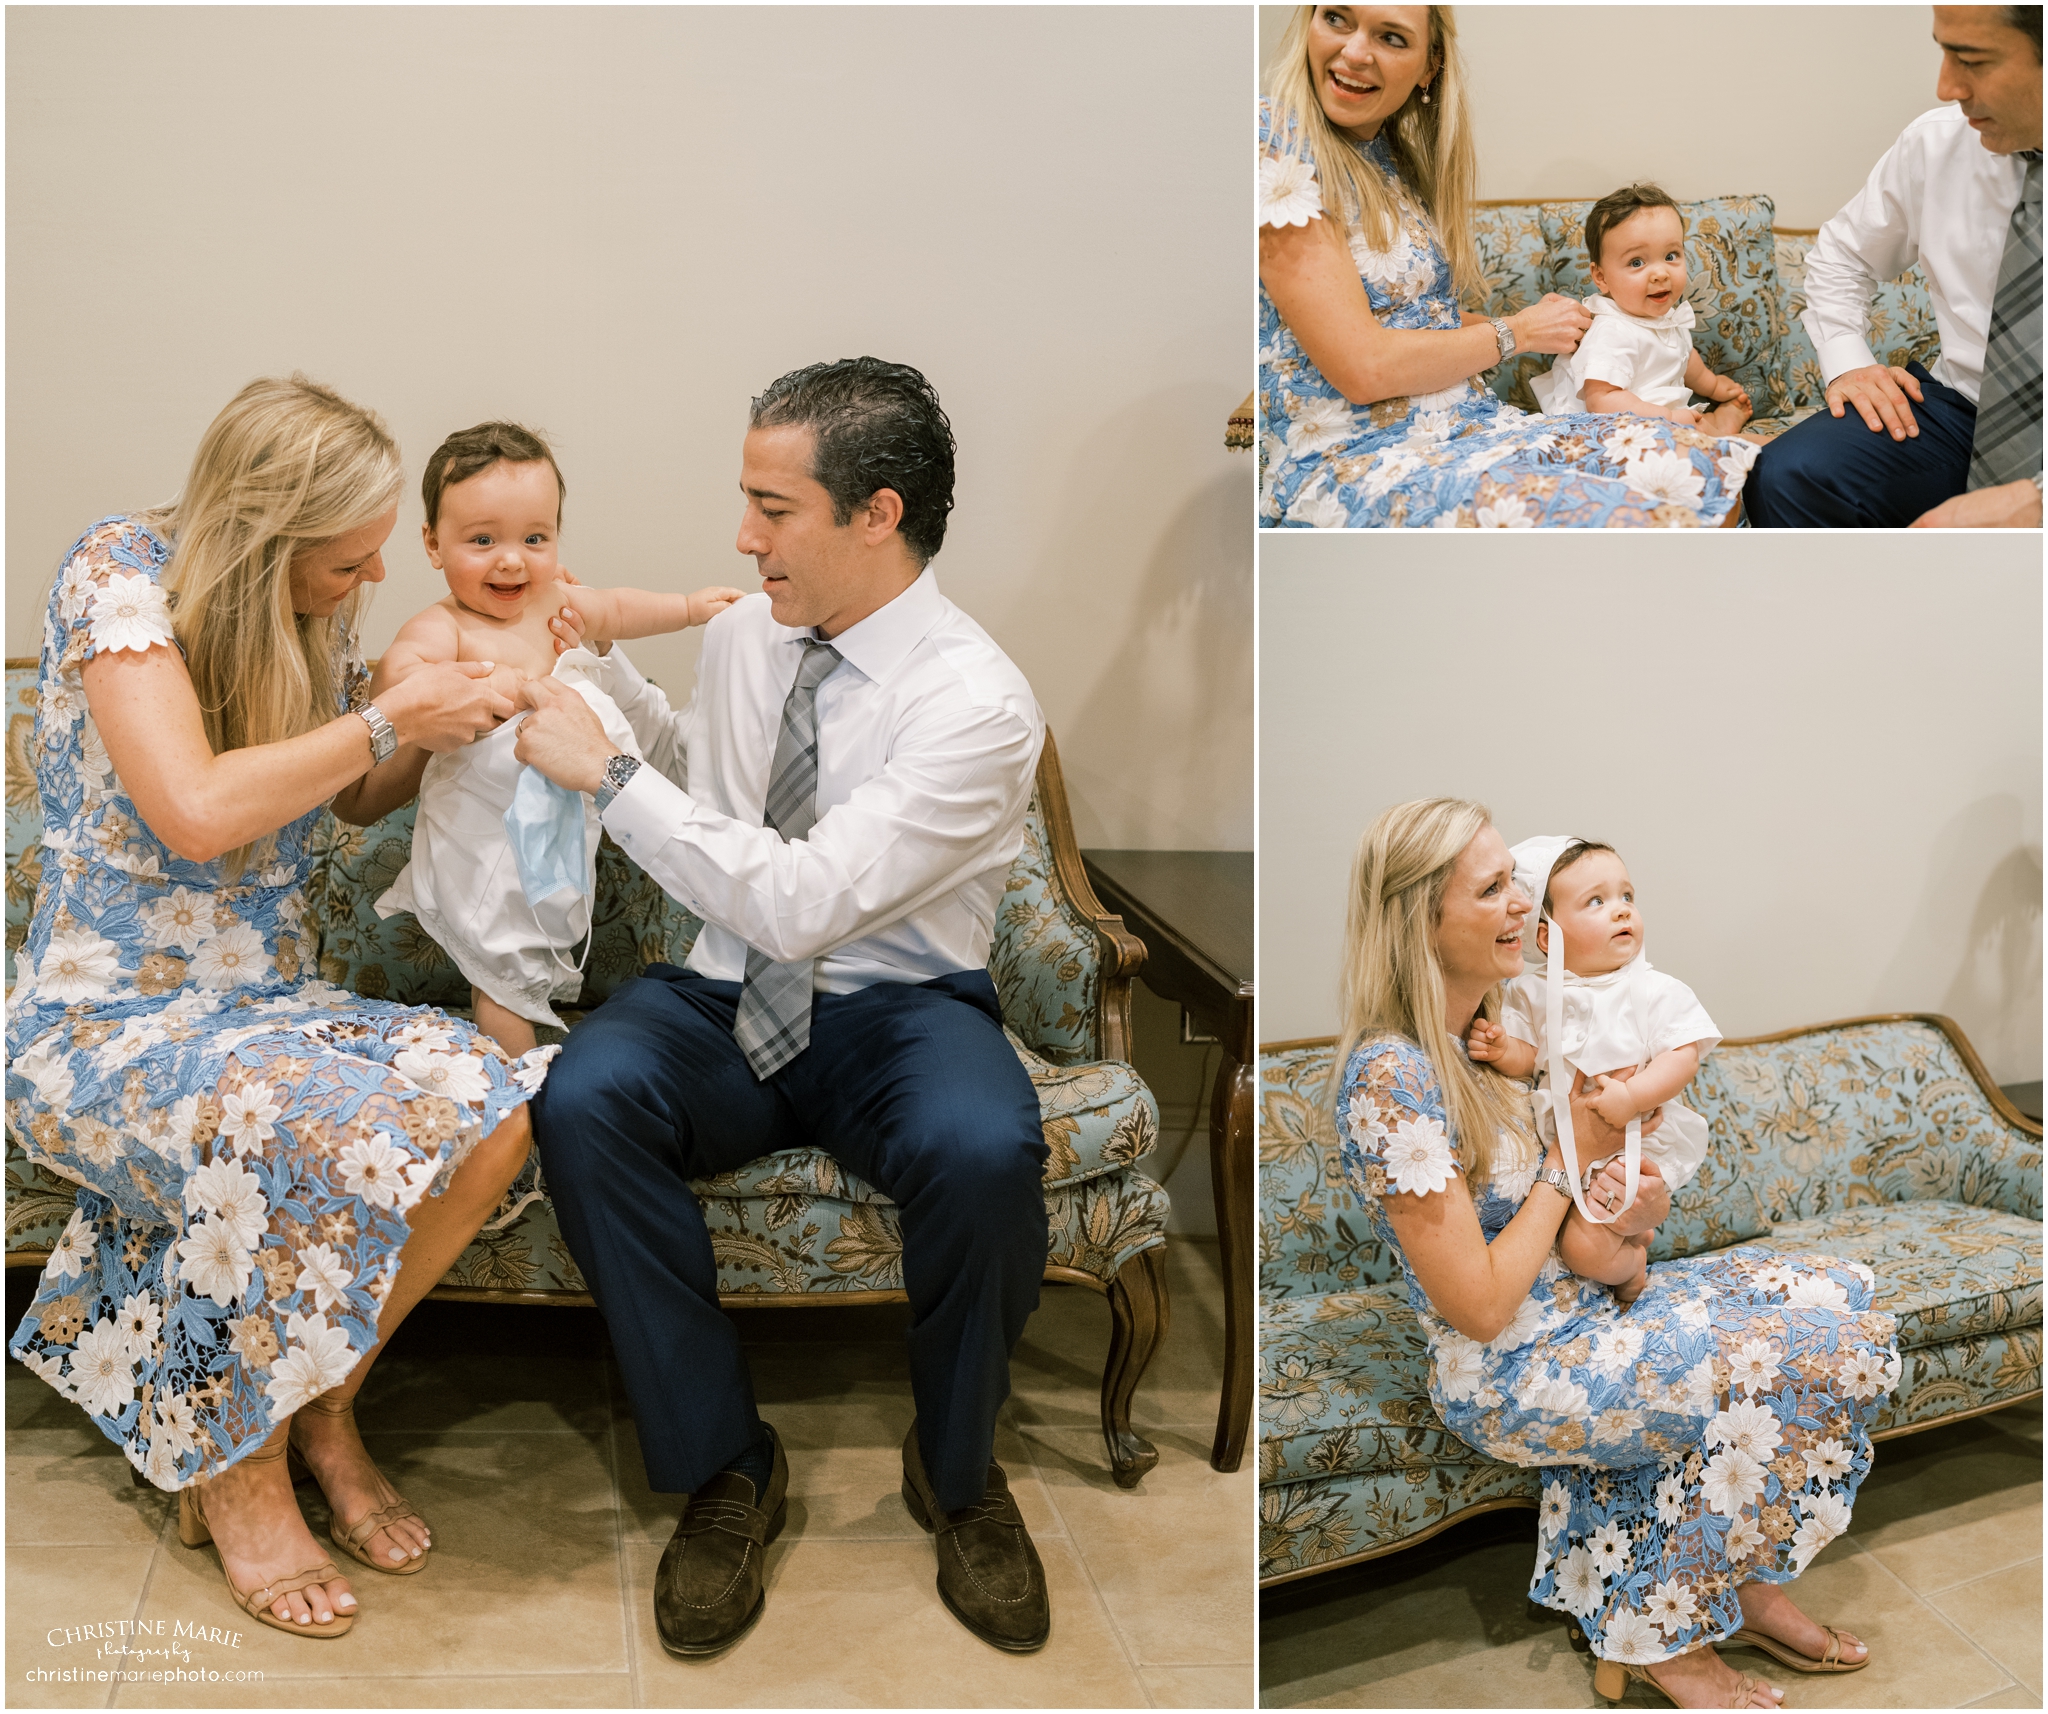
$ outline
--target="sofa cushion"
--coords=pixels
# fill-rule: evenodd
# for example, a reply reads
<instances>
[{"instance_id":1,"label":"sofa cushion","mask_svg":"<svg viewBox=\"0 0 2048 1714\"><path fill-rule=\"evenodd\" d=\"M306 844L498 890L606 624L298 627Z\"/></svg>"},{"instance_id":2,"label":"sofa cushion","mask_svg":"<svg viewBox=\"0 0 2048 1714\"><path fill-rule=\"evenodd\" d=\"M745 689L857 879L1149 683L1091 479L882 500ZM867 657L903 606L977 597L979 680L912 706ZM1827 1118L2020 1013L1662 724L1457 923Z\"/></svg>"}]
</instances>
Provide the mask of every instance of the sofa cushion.
<instances>
[{"instance_id":1,"label":"sofa cushion","mask_svg":"<svg viewBox=\"0 0 2048 1714\"><path fill-rule=\"evenodd\" d=\"M1324 1101L1333 1067L1334 1047L1322 1044L1261 1055L1259 1150L1259 1291L1272 1299L1306 1297L1383 1285L1399 1295L1406 1291L1398 1261L1375 1238L1344 1177Z\"/></svg>"},{"instance_id":2,"label":"sofa cushion","mask_svg":"<svg viewBox=\"0 0 2048 1714\"><path fill-rule=\"evenodd\" d=\"M1489 316L1509 316L1539 300L1550 289L1554 271L1547 256L1537 204L1482 205L1473 212L1472 232L1482 272L1484 313ZM1502 400L1534 413L1539 408L1527 383L1532 375L1546 371L1552 359L1543 354L1521 353L1487 374L1487 384Z\"/></svg>"},{"instance_id":3,"label":"sofa cushion","mask_svg":"<svg viewBox=\"0 0 2048 1714\"><path fill-rule=\"evenodd\" d=\"M1882 361L1902 367L1913 360L1928 364L1939 349L1939 334L1924 274L1917 263L1901 275L1878 285L1874 293L1867 336L1873 351ZM1775 235L1776 260L1788 326L1785 363L1794 402L1804 415L1824 404L1824 390L1815 347L1800 320L1807 307L1804 280L1806 258L1815 234L1781 232Z\"/></svg>"},{"instance_id":4,"label":"sofa cushion","mask_svg":"<svg viewBox=\"0 0 2048 1714\"><path fill-rule=\"evenodd\" d=\"M1428 1396L1429 1361L1426 1339L1402 1291L1370 1290L1295 1297L1263 1305L1261 1324L1260 1481L1275 1483L1399 1466L1484 1462L1478 1453L1444 1428Z\"/></svg>"},{"instance_id":5,"label":"sofa cushion","mask_svg":"<svg viewBox=\"0 0 2048 1714\"><path fill-rule=\"evenodd\" d=\"M1733 377L1748 390L1756 416L1787 416L1794 403L1785 362L1788 324L1777 270L1773 231L1774 205L1767 196L1730 196L1680 204L1686 227L1685 251L1690 279L1687 295L1696 312L1694 347L1712 370ZM1584 222L1593 205L1590 201L1540 204L1540 219L1552 280L1548 288L1580 299L1595 293L1584 245Z\"/></svg>"},{"instance_id":6,"label":"sofa cushion","mask_svg":"<svg viewBox=\"0 0 2048 1714\"><path fill-rule=\"evenodd\" d=\"M1936 1200L1854 1208L1778 1226L1760 1243L1783 1252L1815 1251L1865 1264L1875 1277L1875 1307L1896 1316L1901 1351L1948 1340L2040 1325L2042 1308L2040 1223L2005 1212Z\"/></svg>"},{"instance_id":7,"label":"sofa cushion","mask_svg":"<svg viewBox=\"0 0 2048 1714\"><path fill-rule=\"evenodd\" d=\"M1720 1047L1705 1062L1685 1099L1709 1121L1713 1145L1695 1183L1681 1189L1652 1249L1652 1259L1715 1248L1798 1221L1865 1205L1934 1200L2002 1208L2037 1221L2041 1211L2040 1140L1994 1112L1954 1042L1936 1025L1908 1018L1812 1030L1784 1040Z\"/></svg>"}]
</instances>

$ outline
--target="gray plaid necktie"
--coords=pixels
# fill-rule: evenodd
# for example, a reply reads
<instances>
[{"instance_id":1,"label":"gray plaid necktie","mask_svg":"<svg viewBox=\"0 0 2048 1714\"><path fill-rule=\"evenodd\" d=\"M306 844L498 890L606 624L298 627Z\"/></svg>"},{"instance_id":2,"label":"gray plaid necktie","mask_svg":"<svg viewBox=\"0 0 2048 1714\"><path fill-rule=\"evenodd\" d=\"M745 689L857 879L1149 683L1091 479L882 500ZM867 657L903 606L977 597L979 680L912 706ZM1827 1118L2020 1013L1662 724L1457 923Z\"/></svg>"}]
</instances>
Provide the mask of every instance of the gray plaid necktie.
<instances>
[{"instance_id":1,"label":"gray plaid necktie","mask_svg":"<svg viewBox=\"0 0 2048 1714\"><path fill-rule=\"evenodd\" d=\"M2031 478L2043 469L2042 226L2042 152L2021 152L2025 173L2021 197L2013 213L1995 291L1967 485L1970 490Z\"/></svg>"},{"instance_id":2,"label":"gray plaid necktie","mask_svg":"<svg viewBox=\"0 0 2048 1714\"><path fill-rule=\"evenodd\" d=\"M805 655L784 704L764 803L763 823L789 842L806 838L816 819L817 749L816 695L818 687L840 662L840 654L828 644L804 638ZM764 1081L809 1046L814 959L777 963L750 947L733 1031L757 1079Z\"/></svg>"}]
</instances>

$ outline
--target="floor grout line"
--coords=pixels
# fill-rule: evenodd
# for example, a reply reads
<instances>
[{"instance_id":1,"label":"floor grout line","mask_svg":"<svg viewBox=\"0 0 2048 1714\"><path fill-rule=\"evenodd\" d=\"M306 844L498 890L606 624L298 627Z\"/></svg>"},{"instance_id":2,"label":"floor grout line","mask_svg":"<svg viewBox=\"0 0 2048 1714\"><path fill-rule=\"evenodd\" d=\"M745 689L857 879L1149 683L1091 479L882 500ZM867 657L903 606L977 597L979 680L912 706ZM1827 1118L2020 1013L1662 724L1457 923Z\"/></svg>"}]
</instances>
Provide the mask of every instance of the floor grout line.
<instances>
[{"instance_id":1,"label":"floor grout line","mask_svg":"<svg viewBox=\"0 0 2048 1714\"><path fill-rule=\"evenodd\" d=\"M1990 1566L1956 1582L1926 1591L1929 1597L1951 1593L1986 1577L2001 1574L2041 1560L2044 1555L2037 1553L1999 1565Z\"/></svg>"},{"instance_id":2,"label":"floor grout line","mask_svg":"<svg viewBox=\"0 0 2048 1714\"><path fill-rule=\"evenodd\" d=\"M1988 1665L2012 1678L2011 1670L1981 1647L1974 1639L1923 1595L1912 1587L1878 1555L1859 1541L1857 1545L1860 1554L1874 1563L1884 1574L1892 1579L1906 1595L1935 1619L1949 1628ZM1985 1694L1997 1694L1995 1689Z\"/></svg>"},{"instance_id":3,"label":"floor grout line","mask_svg":"<svg viewBox=\"0 0 2048 1714\"><path fill-rule=\"evenodd\" d=\"M1048 1479L1028 1436L1023 1433L1008 1402L1003 1410L1010 1415L1010 1425L1024 1445L1025 1453L1070 1546L1089 1588L1123 1655L1147 1707L1157 1707L1136 1655L1132 1639L1128 1637L1096 1579L1095 1573L1058 1500L1054 1484Z\"/></svg>"},{"instance_id":4,"label":"floor grout line","mask_svg":"<svg viewBox=\"0 0 2048 1714\"><path fill-rule=\"evenodd\" d=\"M645 1706L633 1610L634 1591L625 1536L625 1505L620 1477L619 1412L613 1367L608 1361L603 1368L607 1421L605 1434L612 1500L614 1566L618 1582L627 1671L627 1686L632 1707Z\"/></svg>"}]
</instances>

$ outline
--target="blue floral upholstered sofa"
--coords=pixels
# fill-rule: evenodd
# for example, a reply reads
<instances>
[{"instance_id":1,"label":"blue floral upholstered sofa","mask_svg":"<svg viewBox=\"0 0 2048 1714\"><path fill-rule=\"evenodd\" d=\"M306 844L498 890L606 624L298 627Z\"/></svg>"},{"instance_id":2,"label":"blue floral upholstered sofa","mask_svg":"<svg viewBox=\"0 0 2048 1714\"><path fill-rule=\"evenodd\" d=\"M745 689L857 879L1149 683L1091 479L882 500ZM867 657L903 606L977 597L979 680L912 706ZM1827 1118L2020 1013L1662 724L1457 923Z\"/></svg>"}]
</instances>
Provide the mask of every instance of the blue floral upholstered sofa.
<instances>
[{"instance_id":1,"label":"blue floral upholstered sofa","mask_svg":"<svg viewBox=\"0 0 2048 1714\"><path fill-rule=\"evenodd\" d=\"M1695 347L1712 370L1732 376L1748 389L1756 415L1747 432L1770 439L1825 403L1815 348L1799 320L1805 309L1804 263L1815 233L1774 230L1774 205L1768 196L1724 197L1680 204L1687 228L1688 298L1696 311ZM1507 316L1552 291L1583 299L1594 293L1582 235L1592 201L1485 203L1475 210L1474 233L1487 292L1486 315ZM1877 288L1871 307L1869 339L1880 359L1894 364L1929 360L1939 345L1931 301L1918 266ZM1525 353L1490 373L1489 384L1502 400L1535 411L1528 380L1553 362L1546 356Z\"/></svg>"},{"instance_id":2,"label":"blue floral upholstered sofa","mask_svg":"<svg viewBox=\"0 0 2048 1714\"><path fill-rule=\"evenodd\" d=\"M2040 1395L2042 1327L2041 1126L2022 1117L1996 1088L1956 1025L1936 1015L1857 1018L1720 1046L1701 1069L1686 1098L1709 1122L1713 1145L1697 1176L1679 1191L1651 1250L1652 1261L1744 1244L1833 1254L1866 1264L1876 1277L1876 1306L1896 1315L1904 1369L1875 1429L1882 1440ZM1342 1174L1324 1101L1335 1049L1329 1040L1275 1043L1262 1050L1260 1102L1261 1582L1274 1585L1398 1550L1471 1513L1538 1503L1536 1472L1493 1462L1447 1432L1428 1399L1428 1354L1397 1263L1372 1236Z\"/></svg>"},{"instance_id":3,"label":"blue floral upholstered sofa","mask_svg":"<svg viewBox=\"0 0 2048 1714\"><path fill-rule=\"evenodd\" d=\"M1050 1238L1046 1279L1087 1286L1107 1296L1113 1326L1102 1386L1102 1426L1117 1482L1132 1487L1157 1463L1157 1451L1130 1427L1131 1397L1170 1323L1164 1260L1167 1195L1137 1165L1158 1140L1156 1100L1129 1063L1130 986L1145 949L1093 896L1074 840L1056 750L1048 734L1019 854L999 911L991 964L1011 1042L1037 1088L1050 1155L1044 1175ZM694 1185L712 1234L722 1300L728 1304L903 1302L899 1219L891 1202L817 1150L775 1153ZM409 913L385 922L372 908L410 852L411 805L367 829L329 821L308 890L306 969L366 996L467 1011L468 983ZM490 1223L445 1276L437 1297L522 1304L589 1304L586 1286L561 1236L535 1159L530 1161ZM649 962L681 962L701 926L605 838L600 847L593 936L580 1008L557 1007L568 1026ZM6 671L6 952L9 989L40 876L40 816L32 762L35 662L8 661ZM6 1151L6 1264L42 1265L72 1206L73 1188L28 1159L10 1123Z\"/></svg>"}]
</instances>

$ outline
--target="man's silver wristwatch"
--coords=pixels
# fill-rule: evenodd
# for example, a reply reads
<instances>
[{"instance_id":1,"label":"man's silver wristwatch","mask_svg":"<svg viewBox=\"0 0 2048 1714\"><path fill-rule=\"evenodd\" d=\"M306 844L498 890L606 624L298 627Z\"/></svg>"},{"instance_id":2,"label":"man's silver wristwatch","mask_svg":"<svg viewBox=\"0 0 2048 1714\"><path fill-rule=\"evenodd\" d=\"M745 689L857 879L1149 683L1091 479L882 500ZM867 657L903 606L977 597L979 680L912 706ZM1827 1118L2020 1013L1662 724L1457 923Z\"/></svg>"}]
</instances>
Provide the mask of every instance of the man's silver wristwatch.
<instances>
[{"instance_id":1,"label":"man's silver wristwatch","mask_svg":"<svg viewBox=\"0 0 2048 1714\"><path fill-rule=\"evenodd\" d=\"M373 758L373 765L382 763L395 753L398 743L395 731L388 720L374 704L367 704L357 711L369 727Z\"/></svg>"},{"instance_id":2,"label":"man's silver wristwatch","mask_svg":"<svg viewBox=\"0 0 2048 1714\"><path fill-rule=\"evenodd\" d=\"M600 817L641 766L640 759L624 754L614 756L607 762L600 785L594 796L595 805Z\"/></svg>"},{"instance_id":3,"label":"man's silver wristwatch","mask_svg":"<svg viewBox=\"0 0 2048 1714\"><path fill-rule=\"evenodd\" d=\"M1489 318L1498 346L1498 362L1505 362L1514 352L1516 345L1514 333L1508 322L1501 318Z\"/></svg>"}]
</instances>

